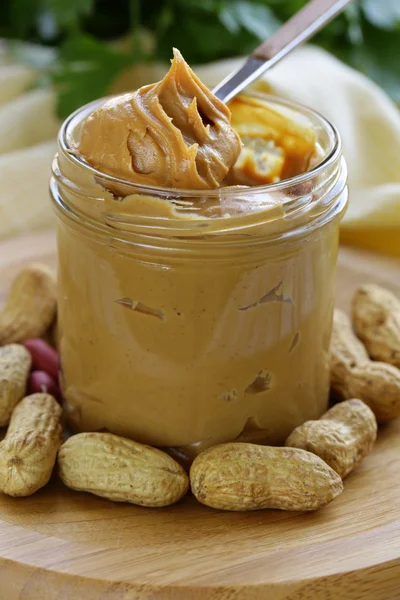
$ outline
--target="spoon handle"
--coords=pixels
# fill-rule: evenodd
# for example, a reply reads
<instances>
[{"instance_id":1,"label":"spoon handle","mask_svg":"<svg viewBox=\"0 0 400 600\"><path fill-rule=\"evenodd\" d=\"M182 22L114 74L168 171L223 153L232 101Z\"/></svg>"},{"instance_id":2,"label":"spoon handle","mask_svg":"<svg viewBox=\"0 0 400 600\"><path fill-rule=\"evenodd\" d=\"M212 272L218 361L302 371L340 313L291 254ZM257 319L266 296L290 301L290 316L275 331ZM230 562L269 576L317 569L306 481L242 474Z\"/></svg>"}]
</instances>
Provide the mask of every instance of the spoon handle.
<instances>
[{"instance_id":1,"label":"spoon handle","mask_svg":"<svg viewBox=\"0 0 400 600\"><path fill-rule=\"evenodd\" d=\"M351 0L312 0L296 13L285 23L267 40L257 47L244 64L239 69L232 73L213 89L213 93L222 101L227 102L285 56L296 47L308 39L339 14Z\"/></svg>"}]
</instances>

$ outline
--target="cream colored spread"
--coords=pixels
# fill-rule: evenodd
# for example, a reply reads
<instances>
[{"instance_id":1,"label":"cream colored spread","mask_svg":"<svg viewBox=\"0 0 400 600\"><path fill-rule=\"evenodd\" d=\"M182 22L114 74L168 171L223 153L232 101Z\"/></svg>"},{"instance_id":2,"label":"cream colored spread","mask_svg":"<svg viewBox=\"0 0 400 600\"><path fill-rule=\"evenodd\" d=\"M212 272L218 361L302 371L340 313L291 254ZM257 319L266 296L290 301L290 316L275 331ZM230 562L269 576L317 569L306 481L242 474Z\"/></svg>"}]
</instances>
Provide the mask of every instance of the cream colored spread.
<instances>
[{"instance_id":1,"label":"cream colored spread","mask_svg":"<svg viewBox=\"0 0 400 600\"><path fill-rule=\"evenodd\" d=\"M281 443L294 427L308 419L318 418L327 408L329 379L328 354L334 291L333 287L338 229L335 225L295 247L278 244L267 253L263 248L256 253L233 247L224 251L201 247L201 256L190 244L168 243L169 248L138 247L127 249L122 243L89 239L64 225L59 232L60 342L67 412L75 430L106 430L155 446L184 446L194 444L194 452L206 446L238 438L260 442Z\"/></svg>"},{"instance_id":2,"label":"cream colored spread","mask_svg":"<svg viewBox=\"0 0 400 600\"><path fill-rule=\"evenodd\" d=\"M131 191L128 184L102 185L100 176L89 186L90 175L79 178L64 156L61 169L80 186L61 190L65 202L81 217L80 225L62 213L58 235L60 300L59 305L60 339L64 392L70 421L76 430L107 430L156 446L172 446L185 453L233 439L280 444L296 425L321 415L327 407L329 381L328 360L337 241L337 220L330 222L322 231L306 232L296 241L277 241L268 244L259 242L294 229L293 221L287 220L279 196L264 191L253 195L249 187L222 188L212 197L200 191L196 196L171 198ZM159 83L110 100L92 113L83 124L78 151L88 164L103 172L135 183L202 190L233 184L250 185L275 181L306 170L315 152L316 135L311 125L270 107L261 99L242 96L230 104L231 112L197 79L176 50L169 74ZM84 219L95 221L99 229L85 230ZM298 228L305 224L298 215Z\"/></svg>"},{"instance_id":3,"label":"cream colored spread","mask_svg":"<svg viewBox=\"0 0 400 600\"><path fill-rule=\"evenodd\" d=\"M230 125L230 111L196 76L186 63L178 50L174 50L174 57L169 72L160 82L140 88L135 92L112 98L89 116L83 127L79 147L80 154L93 166L111 175L137 183L155 186L192 189L217 188L239 156L241 145L239 136Z\"/></svg>"}]
</instances>

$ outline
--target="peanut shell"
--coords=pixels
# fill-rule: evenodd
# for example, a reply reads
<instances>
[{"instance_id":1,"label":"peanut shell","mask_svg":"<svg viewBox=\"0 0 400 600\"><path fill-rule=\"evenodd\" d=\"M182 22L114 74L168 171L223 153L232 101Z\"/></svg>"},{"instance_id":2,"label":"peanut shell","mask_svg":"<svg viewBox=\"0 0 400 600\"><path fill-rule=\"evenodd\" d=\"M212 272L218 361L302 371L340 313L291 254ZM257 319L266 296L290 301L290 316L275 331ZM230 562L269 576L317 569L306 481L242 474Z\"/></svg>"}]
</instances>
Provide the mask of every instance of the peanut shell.
<instances>
[{"instance_id":1,"label":"peanut shell","mask_svg":"<svg viewBox=\"0 0 400 600\"><path fill-rule=\"evenodd\" d=\"M286 440L285 445L289 447L301 448L317 455L339 474L342 479L348 475L371 451L377 436L377 423L373 412L365 403L357 399L352 399L338 404L331 408L318 420L308 421L296 428Z\"/></svg>"},{"instance_id":2,"label":"peanut shell","mask_svg":"<svg viewBox=\"0 0 400 600\"><path fill-rule=\"evenodd\" d=\"M188 477L183 468L165 452L110 433L92 433L77 434L68 439L61 447L58 458L59 474L64 484L73 489L87 492L119 502L128 502L142 506L157 507L165 506L175 503L185 495L189 486Z\"/></svg>"},{"instance_id":3,"label":"peanut shell","mask_svg":"<svg viewBox=\"0 0 400 600\"><path fill-rule=\"evenodd\" d=\"M375 360L388 363L400 369L400 301L392 292L373 284L360 287L354 295L352 307L352 317L356 332L358 336L364 344L370 356Z\"/></svg>"},{"instance_id":4,"label":"peanut shell","mask_svg":"<svg viewBox=\"0 0 400 600\"><path fill-rule=\"evenodd\" d=\"M13 413L5 438L0 444L0 490L11 496L29 496L45 485L50 479L57 455L58 450L62 442L62 428L61 423L62 411L60 406L52 396L42 393L38 393L26 397L18 404Z\"/></svg>"},{"instance_id":5,"label":"peanut shell","mask_svg":"<svg viewBox=\"0 0 400 600\"><path fill-rule=\"evenodd\" d=\"M3 309L0 315L0 345L24 341L30 338L35 338L43 336L55 318L57 307L56 280L51 270L44 265L34 263L24 268L13 281Z\"/></svg>"},{"instance_id":6,"label":"peanut shell","mask_svg":"<svg viewBox=\"0 0 400 600\"><path fill-rule=\"evenodd\" d=\"M331 362L330 366L331 386L332 391L337 400L348 400L354 398L358 398L364 401L373 411L379 423L384 423L400 416L400 370L387 363L371 361L365 348L353 331L350 319L347 315L335 309L330 351Z\"/></svg>"},{"instance_id":7,"label":"peanut shell","mask_svg":"<svg viewBox=\"0 0 400 600\"><path fill-rule=\"evenodd\" d=\"M8 424L13 410L19 401L24 397L26 390L28 377L31 366L31 355L22 345L16 344L12 344L0 347L0 426L4 426Z\"/></svg>"},{"instance_id":8,"label":"peanut shell","mask_svg":"<svg viewBox=\"0 0 400 600\"><path fill-rule=\"evenodd\" d=\"M217 509L239 511L266 509L278 509L296 511L310 511L322 508L342 492L343 488L342 480L337 473L316 455L301 449L280 447L270 447L247 443L234 442L215 446L203 452L196 457L190 469L190 480L193 493L201 503Z\"/></svg>"}]
</instances>

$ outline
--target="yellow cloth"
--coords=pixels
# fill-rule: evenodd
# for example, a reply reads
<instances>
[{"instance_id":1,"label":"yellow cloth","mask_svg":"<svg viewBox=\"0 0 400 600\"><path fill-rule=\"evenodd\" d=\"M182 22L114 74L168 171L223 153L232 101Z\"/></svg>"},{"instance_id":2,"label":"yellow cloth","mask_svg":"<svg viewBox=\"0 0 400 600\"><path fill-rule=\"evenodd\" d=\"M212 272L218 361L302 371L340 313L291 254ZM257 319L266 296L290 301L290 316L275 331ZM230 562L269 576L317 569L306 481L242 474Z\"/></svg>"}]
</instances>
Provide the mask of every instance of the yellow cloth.
<instances>
[{"instance_id":1,"label":"yellow cloth","mask_svg":"<svg viewBox=\"0 0 400 600\"><path fill-rule=\"evenodd\" d=\"M11 63L4 47L0 51L0 239L26 231L47 227L54 221L48 197L48 187L51 163L56 147L55 139L59 125L54 115L54 95L52 90L38 89L30 89L35 81L36 75L31 69Z\"/></svg>"},{"instance_id":2,"label":"yellow cloth","mask_svg":"<svg viewBox=\"0 0 400 600\"><path fill-rule=\"evenodd\" d=\"M400 113L384 92L368 79L320 49L312 46L304 46L277 65L258 85L275 94L301 102L321 112L337 126L342 136L344 153L349 167L350 205L342 225L342 238L344 242L360 245L400 256ZM48 180L58 124L53 112L54 96L51 90L29 90L36 75L25 67L11 64L3 50L0 58L0 238L20 232L48 226L54 221L48 197ZM196 73L210 86L214 85L241 62L238 58L195 68ZM145 69L136 69L115 88L140 85L159 79L167 69L163 66L154 65Z\"/></svg>"}]
</instances>

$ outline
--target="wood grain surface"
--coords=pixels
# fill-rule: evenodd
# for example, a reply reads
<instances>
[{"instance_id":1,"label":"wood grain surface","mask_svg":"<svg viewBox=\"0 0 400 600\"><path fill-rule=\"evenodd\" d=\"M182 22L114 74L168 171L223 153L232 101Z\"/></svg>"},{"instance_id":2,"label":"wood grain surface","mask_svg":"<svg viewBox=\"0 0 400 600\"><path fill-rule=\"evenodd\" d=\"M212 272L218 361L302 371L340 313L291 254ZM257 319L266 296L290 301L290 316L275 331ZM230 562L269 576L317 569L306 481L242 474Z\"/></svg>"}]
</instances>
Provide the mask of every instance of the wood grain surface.
<instances>
[{"instance_id":1,"label":"wood grain surface","mask_svg":"<svg viewBox=\"0 0 400 600\"><path fill-rule=\"evenodd\" d=\"M223 513L201 506L190 495L175 506L162 509L149 509L114 503L64 488L55 477L48 486L30 498L12 499L0 494L0 600L377 600L399 600L400 593L400 420L380 429L378 442L373 452L356 471L345 480L345 492L325 509L317 513L304 515L274 511L243 513ZM346 309L355 286L364 281L379 282L400 293L400 262L350 249L342 249L339 258L337 304ZM0 297L21 265L32 259L55 265L55 240L52 231L0 243Z\"/></svg>"}]
</instances>

